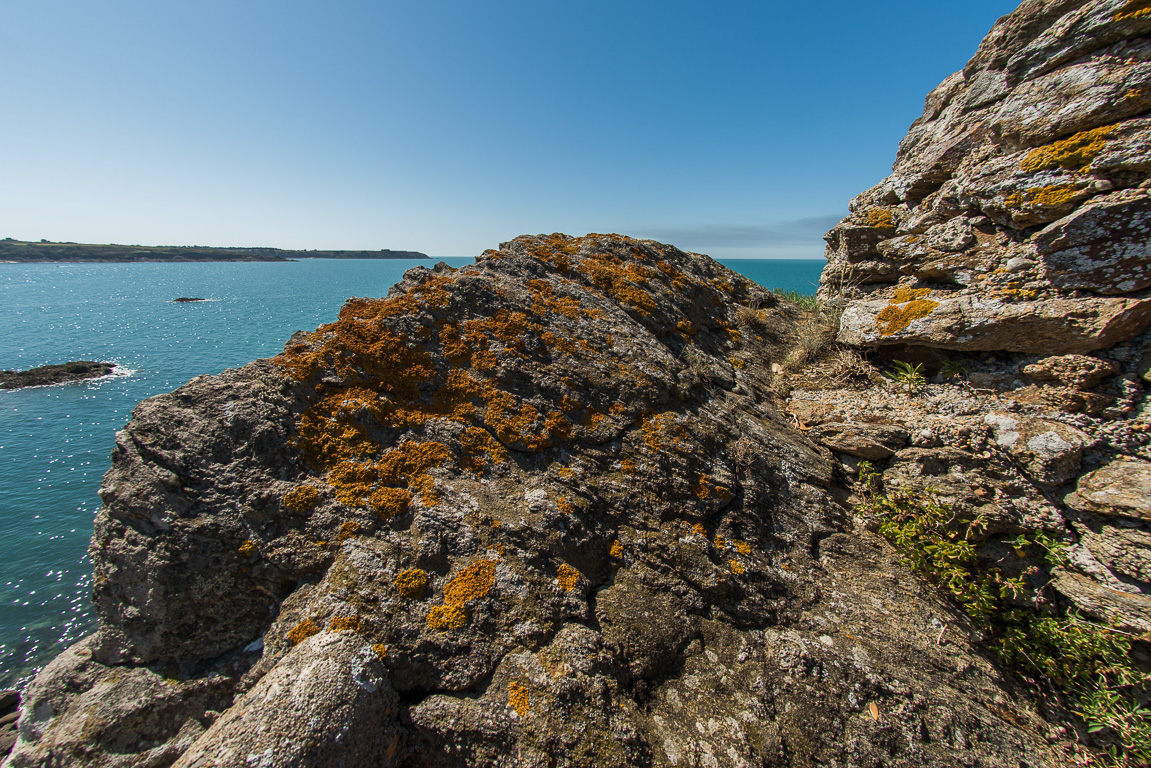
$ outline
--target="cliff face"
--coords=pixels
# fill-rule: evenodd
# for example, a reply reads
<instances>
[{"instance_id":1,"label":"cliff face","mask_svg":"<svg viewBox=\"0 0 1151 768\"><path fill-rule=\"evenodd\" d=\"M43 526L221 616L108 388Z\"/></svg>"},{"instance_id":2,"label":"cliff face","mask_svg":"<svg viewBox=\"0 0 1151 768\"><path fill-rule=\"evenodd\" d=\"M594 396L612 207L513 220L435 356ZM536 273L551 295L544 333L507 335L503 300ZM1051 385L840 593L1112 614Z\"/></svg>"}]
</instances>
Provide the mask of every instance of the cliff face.
<instances>
[{"instance_id":1,"label":"cliff face","mask_svg":"<svg viewBox=\"0 0 1151 768\"><path fill-rule=\"evenodd\" d=\"M386 299L352 299L334 324L294 337L281 356L191 383L140 404L117 442L91 549L99 630L48 665L26 692L17 746L7 765L161 766L752 765L1045 765L1045 727L954 624L961 621L903 568L873 534L853 528L838 462L777 410L770 367L789 343L799 311L706 257L620 236L520 237L461 270L414 268Z\"/></svg>"},{"instance_id":2,"label":"cliff face","mask_svg":"<svg viewBox=\"0 0 1151 768\"><path fill-rule=\"evenodd\" d=\"M829 265L821 281L821 295L829 300L848 295L839 339L853 345L913 344L958 350L1074 353L1106 348L1134 337L1151 324L1151 199L1148 195L1151 154L1151 6L1141 0L1029 0L995 26L966 67L945 80L927 97L925 111L900 144L891 176L851 201L851 215L827 235Z\"/></svg>"}]
</instances>

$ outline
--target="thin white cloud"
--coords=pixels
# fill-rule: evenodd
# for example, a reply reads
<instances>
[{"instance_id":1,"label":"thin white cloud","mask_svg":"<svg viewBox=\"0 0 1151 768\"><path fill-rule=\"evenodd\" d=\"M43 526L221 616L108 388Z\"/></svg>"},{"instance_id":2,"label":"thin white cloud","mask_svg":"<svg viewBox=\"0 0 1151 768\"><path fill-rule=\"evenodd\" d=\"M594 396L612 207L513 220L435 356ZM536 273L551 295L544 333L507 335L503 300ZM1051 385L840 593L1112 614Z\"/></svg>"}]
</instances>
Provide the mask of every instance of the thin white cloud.
<instances>
[{"instance_id":1,"label":"thin white cloud","mask_svg":"<svg viewBox=\"0 0 1151 768\"><path fill-rule=\"evenodd\" d=\"M828 214L760 225L729 225L721 224L682 228L658 228L644 232L653 239L673 243L682 248L704 251L717 248L751 248L764 249L806 246L822 249L823 243L822 236L844 217L840 214Z\"/></svg>"}]
</instances>

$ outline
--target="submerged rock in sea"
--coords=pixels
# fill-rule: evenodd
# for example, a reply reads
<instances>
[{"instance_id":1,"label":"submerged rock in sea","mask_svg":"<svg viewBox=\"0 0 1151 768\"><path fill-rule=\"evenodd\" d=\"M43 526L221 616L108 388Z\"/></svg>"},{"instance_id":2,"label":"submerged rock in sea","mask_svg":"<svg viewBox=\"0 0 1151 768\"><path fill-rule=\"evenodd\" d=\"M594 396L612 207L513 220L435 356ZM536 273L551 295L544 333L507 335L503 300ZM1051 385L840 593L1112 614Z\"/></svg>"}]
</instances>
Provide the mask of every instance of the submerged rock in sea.
<instances>
[{"instance_id":1,"label":"submerged rock in sea","mask_svg":"<svg viewBox=\"0 0 1151 768\"><path fill-rule=\"evenodd\" d=\"M920 345L967 351L998 350L1055 355L1100 350L1136 337L1151 324L1151 207L1148 144L1151 133L1151 17L1145 3L1114 0L1074 3L1029 0L997 23L969 63L928 95L924 112L900 144L891 176L852 200L850 216L827 234L829 264L821 279L821 297L846 304L839 340L859 346Z\"/></svg>"},{"instance_id":2,"label":"submerged rock in sea","mask_svg":"<svg viewBox=\"0 0 1151 768\"><path fill-rule=\"evenodd\" d=\"M1039 719L970 642L962 620L871 534L853 527L838 462L779 411L771 370L789 342L799 310L706 257L616 235L518 237L460 270L413 268L385 299L351 299L336 322L293 338L279 357L211 376L141 403L117 439L91 549L99 630L47 666L28 690L11 765L292 766L975 765L1052 765ZM896 450L906 436L884 435Z\"/></svg>"},{"instance_id":3,"label":"submerged rock in sea","mask_svg":"<svg viewBox=\"0 0 1151 768\"><path fill-rule=\"evenodd\" d=\"M0 371L0 389L17 389L36 386L41 386L79 381L110 375L117 366L113 363L89 361L75 361L58 365L48 365L22 371L6 370Z\"/></svg>"}]
</instances>

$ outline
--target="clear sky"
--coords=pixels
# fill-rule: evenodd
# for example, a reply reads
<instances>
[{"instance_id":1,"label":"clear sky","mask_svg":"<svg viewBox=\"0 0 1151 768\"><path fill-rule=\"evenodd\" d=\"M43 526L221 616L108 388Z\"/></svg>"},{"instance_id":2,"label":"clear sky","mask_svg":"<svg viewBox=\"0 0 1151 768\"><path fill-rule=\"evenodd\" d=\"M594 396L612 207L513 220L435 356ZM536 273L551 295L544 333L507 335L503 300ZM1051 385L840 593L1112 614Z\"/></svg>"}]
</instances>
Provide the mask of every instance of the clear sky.
<instances>
[{"instance_id":1,"label":"clear sky","mask_svg":"<svg viewBox=\"0 0 1151 768\"><path fill-rule=\"evenodd\" d=\"M843 2L746 2L486 0L197 0L3 0L0 11L0 237L159 245L265 245L288 248L413 249L435 256L471 256L519 234L613 232L655 238L720 257L819 257L822 233L846 212L847 200L887 175L899 140L920 113L926 93L965 63L996 19L1014 9L1017 0Z\"/></svg>"}]
</instances>

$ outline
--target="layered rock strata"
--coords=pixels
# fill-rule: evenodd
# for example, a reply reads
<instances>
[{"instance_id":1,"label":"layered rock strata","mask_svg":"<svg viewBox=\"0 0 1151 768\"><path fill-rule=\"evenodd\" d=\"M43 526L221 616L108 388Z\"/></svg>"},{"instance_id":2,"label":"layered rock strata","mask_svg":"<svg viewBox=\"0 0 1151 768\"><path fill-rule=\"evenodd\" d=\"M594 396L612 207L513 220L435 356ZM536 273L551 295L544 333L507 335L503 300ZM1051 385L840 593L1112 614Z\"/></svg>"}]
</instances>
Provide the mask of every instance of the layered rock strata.
<instances>
[{"instance_id":1,"label":"layered rock strata","mask_svg":"<svg viewBox=\"0 0 1151 768\"><path fill-rule=\"evenodd\" d=\"M829 264L821 280L821 297L845 305L839 340L858 346L911 344L958 350L1046 351L1050 354L1085 353L1129 340L1151 325L1151 199L1149 195L1151 163L1151 6L1141 0L1029 0L996 24L969 63L928 95L924 112L899 146L892 175L850 202L851 215L827 234Z\"/></svg>"},{"instance_id":2,"label":"layered rock strata","mask_svg":"<svg viewBox=\"0 0 1151 768\"><path fill-rule=\"evenodd\" d=\"M906 571L874 535L853 529L836 461L775 408L770 369L789 343L799 311L708 258L621 236L520 237L461 270L416 268L383 299L352 299L336 322L294 337L281 356L209 377L140 404L116 444L91 549L99 630L50 663L27 689L11 766L319 766L1052 765L1044 725L1006 679L971 646L963 621ZM888 431L882 444L897 451L907 436Z\"/></svg>"}]
</instances>

